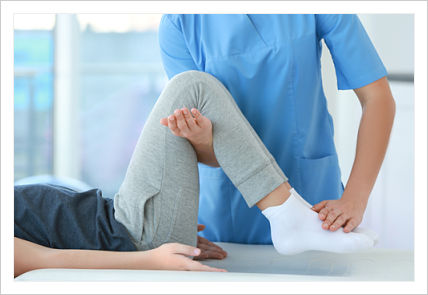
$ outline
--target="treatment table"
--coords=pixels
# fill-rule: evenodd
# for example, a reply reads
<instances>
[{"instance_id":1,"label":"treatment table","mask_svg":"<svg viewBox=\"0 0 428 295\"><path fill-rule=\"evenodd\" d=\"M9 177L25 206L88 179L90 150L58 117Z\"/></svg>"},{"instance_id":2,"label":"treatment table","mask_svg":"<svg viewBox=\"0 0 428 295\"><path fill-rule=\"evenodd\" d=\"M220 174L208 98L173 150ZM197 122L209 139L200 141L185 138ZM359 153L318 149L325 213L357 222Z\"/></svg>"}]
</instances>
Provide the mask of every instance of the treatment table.
<instances>
[{"instance_id":1,"label":"treatment table","mask_svg":"<svg viewBox=\"0 0 428 295\"><path fill-rule=\"evenodd\" d=\"M228 252L228 257L223 260L207 260L202 263L215 267L228 269L228 273L198 272L171 271L135 270L104 270L82 269L44 269L27 272L16 278L16 281L132 281L174 281L178 282L189 281L324 281L412 281L414 277L414 256L412 251L373 248L367 251L349 254L339 254L317 251L312 251L286 256L278 254L272 245L248 245L229 243L216 243Z\"/></svg>"}]
</instances>

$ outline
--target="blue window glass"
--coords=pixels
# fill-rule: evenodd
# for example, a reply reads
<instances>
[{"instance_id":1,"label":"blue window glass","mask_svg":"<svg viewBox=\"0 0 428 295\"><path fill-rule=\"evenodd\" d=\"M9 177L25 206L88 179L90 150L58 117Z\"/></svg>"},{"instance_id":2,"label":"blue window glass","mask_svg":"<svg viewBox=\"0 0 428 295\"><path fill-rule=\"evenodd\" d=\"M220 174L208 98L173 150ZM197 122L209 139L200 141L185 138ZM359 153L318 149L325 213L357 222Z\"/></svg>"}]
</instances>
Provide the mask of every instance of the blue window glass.
<instances>
[{"instance_id":1,"label":"blue window glass","mask_svg":"<svg viewBox=\"0 0 428 295\"><path fill-rule=\"evenodd\" d=\"M14 165L15 171L15 180L25 177L37 174L52 174L52 150L53 86L53 30L15 30L14 37L14 124L15 163Z\"/></svg>"}]
</instances>

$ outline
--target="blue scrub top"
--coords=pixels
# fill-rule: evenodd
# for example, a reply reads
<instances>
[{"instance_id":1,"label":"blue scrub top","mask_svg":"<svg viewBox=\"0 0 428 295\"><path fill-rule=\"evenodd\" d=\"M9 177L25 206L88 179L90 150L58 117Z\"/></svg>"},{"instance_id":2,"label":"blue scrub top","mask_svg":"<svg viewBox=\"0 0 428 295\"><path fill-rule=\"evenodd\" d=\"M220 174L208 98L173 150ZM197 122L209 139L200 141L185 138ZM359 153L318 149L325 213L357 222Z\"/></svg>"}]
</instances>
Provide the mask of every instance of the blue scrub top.
<instances>
[{"instance_id":1,"label":"blue scrub top","mask_svg":"<svg viewBox=\"0 0 428 295\"><path fill-rule=\"evenodd\" d=\"M289 183L312 205L324 200L340 198L343 192L340 169L333 139L334 132L332 119L328 111L321 78L321 39L325 40L334 62L339 89L355 89L366 85L388 75L385 68L361 23L356 15L164 15L159 26L159 40L164 68L169 78L183 71L196 70L207 72L219 79L231 93L243 113L289 179ZM269 223L256 206L249 208L239 192L233 185L221 168L213 168L199 163L201 189L200 194L199 223L205 224L206 228L201 235L212 241L259 244L271 244Z\"/></svg>"}]
</instances>

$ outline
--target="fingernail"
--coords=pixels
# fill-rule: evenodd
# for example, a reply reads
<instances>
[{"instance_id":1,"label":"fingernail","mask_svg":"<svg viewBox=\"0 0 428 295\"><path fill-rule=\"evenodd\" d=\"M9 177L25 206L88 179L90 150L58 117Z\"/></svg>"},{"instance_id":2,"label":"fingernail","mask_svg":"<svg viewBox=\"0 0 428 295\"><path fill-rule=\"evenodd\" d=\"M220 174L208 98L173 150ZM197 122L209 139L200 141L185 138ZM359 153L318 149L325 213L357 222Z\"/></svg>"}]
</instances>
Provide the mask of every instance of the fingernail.
<instances>
[{"instance_id":1,"label":"fingernail","mask_svg":"<svg viewBox=\"0 0 428 295\"><path fill-rule=\"evenodd\" d=\"M174 116L170 116L169 119L170 121L174 121Z\"/></svg>"},{"instance_id":2,"label":"fingernail","mask_svg":"<svg viewBox=\"0 0 428 295\"><path fill-rule=\"evenodd\" d=\"M199 255L200 253L200 249L197 248L193 251L195 255Z\"/></svg>"},{"instance_id":3,"label":"fingernail","mask_svg":"<svg viewBox=\"0 0 428 295\"><path fill-rule=\"evenodd\" d=\"M180 112L178 109L173 112L178 115Z\"/></svg>"}]
</instances>

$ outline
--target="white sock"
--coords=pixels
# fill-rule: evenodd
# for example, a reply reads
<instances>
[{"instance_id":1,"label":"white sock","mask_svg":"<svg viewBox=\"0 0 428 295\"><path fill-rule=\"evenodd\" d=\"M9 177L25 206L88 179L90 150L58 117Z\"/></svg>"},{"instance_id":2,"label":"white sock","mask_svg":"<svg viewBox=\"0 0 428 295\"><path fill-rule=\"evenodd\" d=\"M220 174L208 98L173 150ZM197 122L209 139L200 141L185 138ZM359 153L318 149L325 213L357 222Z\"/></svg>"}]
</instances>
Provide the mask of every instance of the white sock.
<instances>
[{"instance_id":1,"label":"white sock","mask_svg":"<svg viewBox=\"0 0 428 295\"><path fill-rule=\"evenodd\" d=\"M355 252L373 247L374 241L371 237L363 233L359 233L355 232L345 233L340 229L334 232L322 229L322 222L319 218L317 213L311 209L311 204L308 204L293 188L289 190L291 194L287 201L280 205L267 208L261 212L269 219L271 230L271 235L274 247L279 253L287 255L294 254L310 250L316 250L341 253Z\"/></svg>"}]
</instances>

